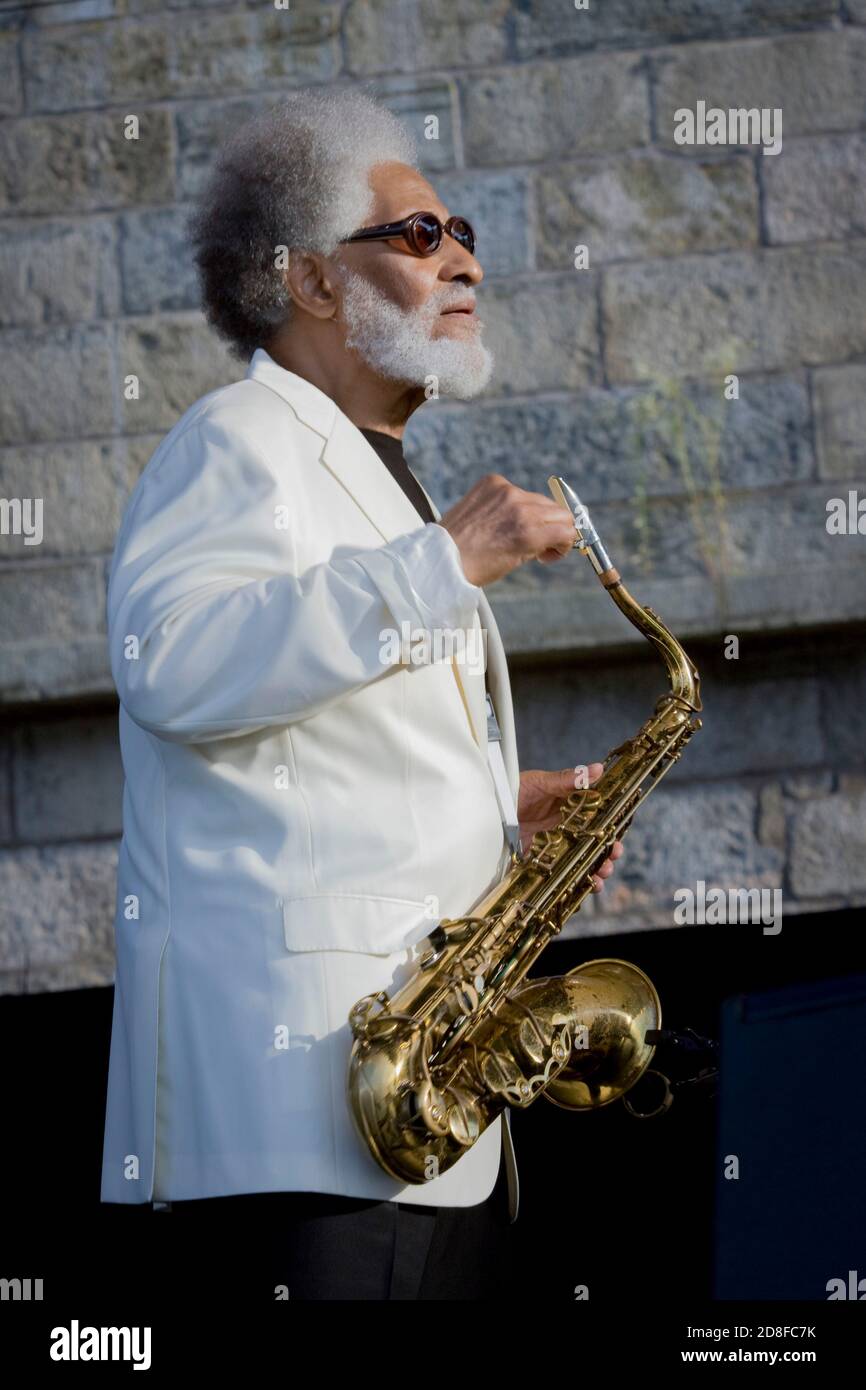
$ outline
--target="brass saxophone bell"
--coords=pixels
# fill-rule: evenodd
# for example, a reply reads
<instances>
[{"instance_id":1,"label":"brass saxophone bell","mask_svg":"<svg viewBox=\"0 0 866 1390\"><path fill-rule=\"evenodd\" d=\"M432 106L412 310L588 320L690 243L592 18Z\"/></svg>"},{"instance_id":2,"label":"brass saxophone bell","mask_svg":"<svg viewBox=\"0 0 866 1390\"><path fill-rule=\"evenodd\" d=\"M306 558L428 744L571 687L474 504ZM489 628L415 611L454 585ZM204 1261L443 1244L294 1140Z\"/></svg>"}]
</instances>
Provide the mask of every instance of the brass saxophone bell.
<instances>
[{"instance_id":1,"label":"brass saxophone bell","mask_svg":"<svg viewBox=\"0 0 866 1390\"><path fill-rule=\"evenodd\" d=\"M566 1109L578 1111L600 1108L624 1096L646 1071L656 1048L645 1041L647 1030L661 1027L661 1004L656 989L645 973L632 963L610 958L602 958L583 963L561 977L569 998L570 1012L578 1027L568 1063L542 1092L550 1102Z\"/></svg>"}]
</instances>

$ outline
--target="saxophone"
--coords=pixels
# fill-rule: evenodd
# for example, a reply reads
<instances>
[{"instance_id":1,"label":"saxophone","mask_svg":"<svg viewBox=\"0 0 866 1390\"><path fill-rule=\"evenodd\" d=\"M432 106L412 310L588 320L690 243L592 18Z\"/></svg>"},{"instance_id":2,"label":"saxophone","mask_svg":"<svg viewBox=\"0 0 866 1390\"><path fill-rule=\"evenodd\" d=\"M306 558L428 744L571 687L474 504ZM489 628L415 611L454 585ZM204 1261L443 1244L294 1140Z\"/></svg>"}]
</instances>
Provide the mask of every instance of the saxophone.
<instances>
[{"instance_id":1,"label":"saxophone","mask_svg":"<svg viewBox=\"0 0 866 1390\"><path fill-rule=\"evenodd\" d=\"M576 548L587 556L597 577L618 608L658 651L666 667L670 687L639 731L608 754L596 785L569 794L555 829L538 832L522 855L515 849L500 881L463 917L441 920L428 935L429 946L411 979L391 999L385 991L360 998L348 1017L353 1038L347 1081L348 1100L357 1131L379 1165L395 1179L415 1185L448 1171L508 1105L525 1109L540 1094L555 1105L574 1111L594 1110L624 1096L645 1073L656 1049L646 1041L661 1027L661 1004L651 980L633 964L617 959L593 959L558 977L525 979L533 963L593 889L593 874L626 832L640 803L672 766L700 722L699 676L695 666L657 614L633 599L610 560L583 504L564 480L553 475L547 483L555 499L574 514Z\"/></svg>"}]
</instances>

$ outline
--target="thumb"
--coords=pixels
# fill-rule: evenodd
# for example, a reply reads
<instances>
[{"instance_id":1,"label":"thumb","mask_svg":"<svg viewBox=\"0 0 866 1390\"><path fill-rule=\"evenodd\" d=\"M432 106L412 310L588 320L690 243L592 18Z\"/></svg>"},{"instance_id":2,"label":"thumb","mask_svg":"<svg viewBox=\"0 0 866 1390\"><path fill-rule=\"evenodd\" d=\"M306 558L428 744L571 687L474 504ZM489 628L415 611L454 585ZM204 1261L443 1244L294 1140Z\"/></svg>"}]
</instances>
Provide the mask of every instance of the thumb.
<instances>
[{"instance_id":1,"label":"thumb","mask_svg":"<svg viewBox=\"0 0 866 1390\"><path fill-rule=\"evenodd\" d=\"M590 785L594 784L602 775L604 768L604 764L600 762L593 762L585 765L579 764L574 768L568 770L570 778L570 789L574 789L578 768L582 774L585 768L585 780ZM583 787L583 781L582 779L579 786Z\"/></svg>"}]
</instances>

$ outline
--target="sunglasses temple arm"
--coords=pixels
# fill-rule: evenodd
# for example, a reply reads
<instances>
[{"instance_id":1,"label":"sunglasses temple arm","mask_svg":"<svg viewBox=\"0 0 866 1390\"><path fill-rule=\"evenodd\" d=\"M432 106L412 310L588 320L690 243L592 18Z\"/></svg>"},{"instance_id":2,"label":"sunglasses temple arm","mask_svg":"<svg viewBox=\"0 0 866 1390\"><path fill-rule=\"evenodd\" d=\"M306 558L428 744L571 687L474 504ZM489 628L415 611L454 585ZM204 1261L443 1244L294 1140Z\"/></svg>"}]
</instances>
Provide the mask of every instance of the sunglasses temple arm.
<instances>
[{"instance_id":1,"label":"sunglasses temple arm","mask_svg":"<svg viewBox=\"0 0 866 1390\"><path fill-rule=\"evenodd\" d=\"M385 224L378 227L362 229L345 238L340 241L352 241L386 239L395 238L404 234L407 228L407 221L402 221L397 223Z\"/></svg>"}]
</instances>

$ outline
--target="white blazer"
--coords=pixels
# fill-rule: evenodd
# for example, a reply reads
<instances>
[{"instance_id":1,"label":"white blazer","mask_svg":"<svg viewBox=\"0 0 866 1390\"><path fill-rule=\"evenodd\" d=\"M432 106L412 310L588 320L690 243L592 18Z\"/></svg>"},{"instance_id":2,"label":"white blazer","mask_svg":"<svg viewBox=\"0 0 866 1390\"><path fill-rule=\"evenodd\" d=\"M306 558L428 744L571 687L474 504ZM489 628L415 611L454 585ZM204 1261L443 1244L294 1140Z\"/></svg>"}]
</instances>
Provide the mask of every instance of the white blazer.
<instances>
[{"instance_id":1,"label":"white blazer","mask_svg":"<svg viewBox=\"0 0 866 1390\"><path fill-rule=\"evenodd\" d=\"M425 524L358 429L328 396L257 349L244 379L205 395L186 412L151 457L129 499L114 553L108 588L109 661L120 699L119 727L125 782L115 925L117 961L101 1192L103 1202L136 1203L282 1190L449 1206L477 1205L492 1191L504 1146L512 1219L517 1211L517 1178L508 1125L497 1119L451 1170L422 1185L405 1185L380 1170L354 1129L346 1094L351 1007L361 997L407 980L436 920L466 913L498 878L509 857L487 760L483 673L465 663L382 664L382 633L393 628L486 628L488 684L502 729L504 761L516 799L519 777L510 691L503 647L487 599L464 576L455 543L441 525Z\"/></svg>"}]
</instances>

